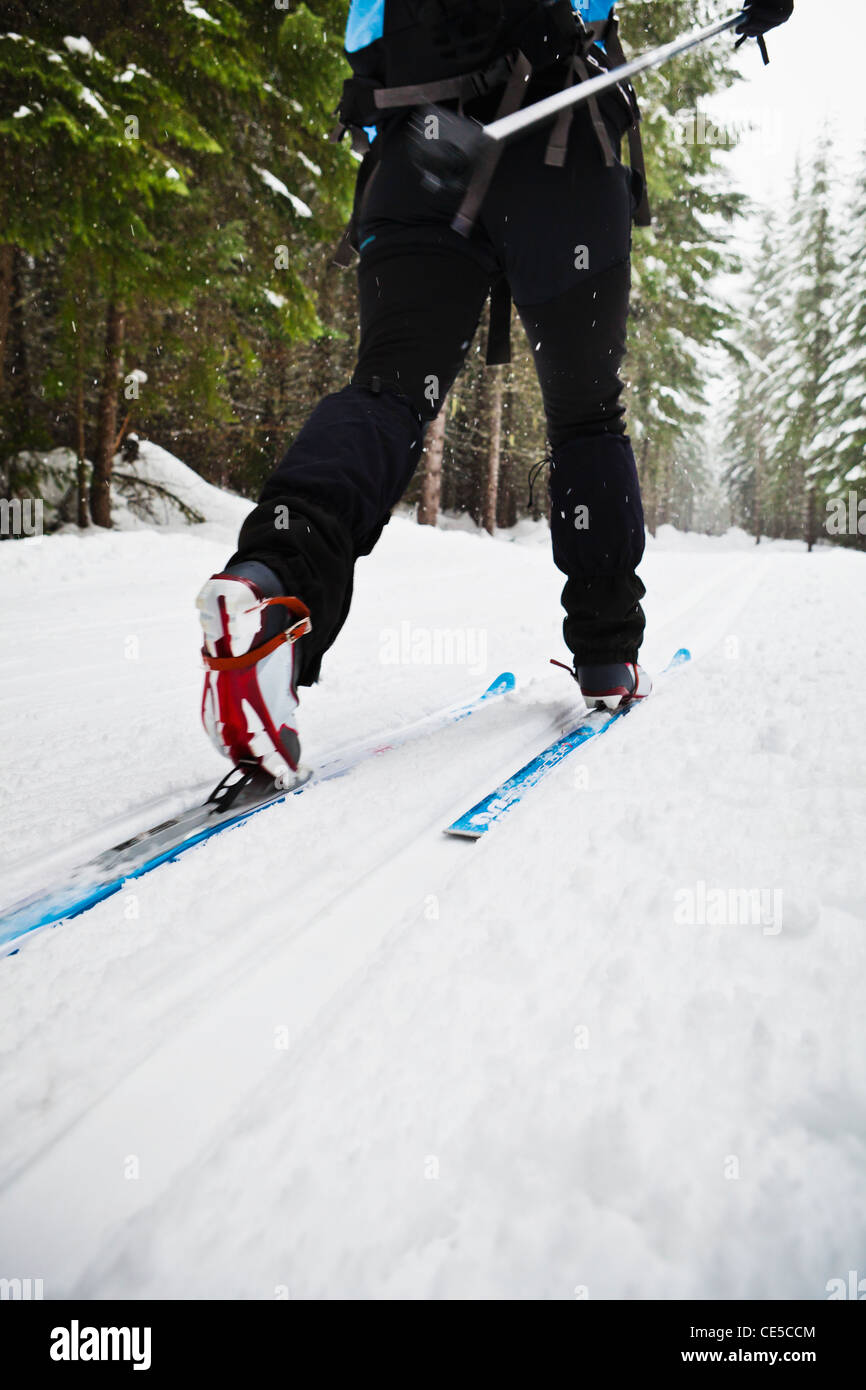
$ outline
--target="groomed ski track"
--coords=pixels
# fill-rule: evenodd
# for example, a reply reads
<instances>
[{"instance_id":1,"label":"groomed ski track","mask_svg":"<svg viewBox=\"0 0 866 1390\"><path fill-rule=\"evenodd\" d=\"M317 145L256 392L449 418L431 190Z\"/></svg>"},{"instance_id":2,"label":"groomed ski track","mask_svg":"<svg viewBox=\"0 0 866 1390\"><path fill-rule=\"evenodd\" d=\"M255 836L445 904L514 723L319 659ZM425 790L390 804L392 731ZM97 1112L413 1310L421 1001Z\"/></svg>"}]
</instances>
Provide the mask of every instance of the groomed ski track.
<instances>
[{"instance_id":1,"label":"groomed ski track","mask_svg":"<svg viewBox=\"0 0 866 1390\"><path fill-rule=\"evenodd\" d=\"M534 534L514 545L395 523L358 576L358 602L322 684L303 701L305 751L385 728L473 692L502 668L516 671L519 691L500 705L253 818L72 922L36 933L1 969L0 1244L3 1270L45 1278L46 1296L211 1297L465 1297L642 1297L822 1297L825 1281L858 1266L864 1237L863 936L862 852L866 819L862 705L866 660L851 639L864 612L866 561L860 555L669 535L649 551L647 665L658 668L680 644L691 648L693 663L641 711L556 770L483 844L452 842L440 833L454 815L553 738L576 708L568 678L544 667L559 654L558 575ZM183 800L222 771L195 728L194 585L226 548L217 537L138 534L45 540L4 576L16 591L2 635L14 662L0 713L9 758L4 884L32 886L66 851L170 795ZM677 895L700 884L783 893L782 929L675 921ZM484 669L380 661L405 622L414 630L473 628L484 647ZM45 562L65 602L47 601L34 580ZM148 563L158 572L144 595L135 570Z\"/></svg>"}]
</instances>

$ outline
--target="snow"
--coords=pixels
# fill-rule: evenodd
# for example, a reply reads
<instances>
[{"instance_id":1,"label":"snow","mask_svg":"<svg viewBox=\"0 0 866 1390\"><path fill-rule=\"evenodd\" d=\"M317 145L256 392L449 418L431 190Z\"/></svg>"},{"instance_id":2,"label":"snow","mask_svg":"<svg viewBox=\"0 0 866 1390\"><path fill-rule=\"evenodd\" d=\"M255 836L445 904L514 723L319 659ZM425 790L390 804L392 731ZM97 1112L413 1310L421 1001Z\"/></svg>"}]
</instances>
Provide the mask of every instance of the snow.
<instances>
[{"instance_id":1,"label":"snow","mask_svg":"<svg viewBox=\"0 0 866 1390\"><path fill-rule=\"evenodd\" d=\"M90 41L85 37L65 36L62 42L70 52L75 53L88 57L93 56L93 47Z\"/></svg>"},{"instance_id":2,"label":"snow","mask_svg":"<svg viewBox=\"0 0 866 1390\"><path fill-rule=\"evenodd\" d=\"M280 308L284 307L287 301L286 297L265 287L264 292L266 298L273 307Z\"/></svg>"},{"instance_id":3,"label":"snow","mask_svg":"<svg viewBox=\"0 0 866 1390\"><path fill-rule=\"evenodd\" d=\"M290 192L286 185L278 178L270 172L257 166L252 166L269 188L290 200L294 209L302 217L312 217L312 211L307 204L294 194Z\"/></svg>"},{"instance_id":4,"label":"snow","mask_svg":"<svg viewBox=\"0 0 866 1390\"><path fill-rule=\"evenodd\" d=\"M85 87L79 89L78 97L104 118L107 119L108 115L103 105L92 91Z\"/></svg>"},{"instance_id":5,"label":"snow","mask_svg":"<svg viewBox=\"0 0 866 1390\"><path fill-rule=\"evenodd\" d=\"M239 527L252 506L251 502L213 486L169 452L152 442L141 440L138 457L133 464L117 463L118 472L133 475L160 486L204 518L204 527L195 527L196 534L219 534L222 528L229 534ZM114 525L132 529L141 525L122 498L115 499ZM188 524L169 503L164 503L160 518L162 524L187 532ZM139 372L139 380L146 374Z\"/></svg>"},{"instance_id":6,"label":"snow","mask_svg":"<svg viewBox=\"0 0 866 1390\"><path fill-rule=\"evenodd\" d=\"M295 1298L575 1298L824 1298L826 1281L861 1266L866 1221L862 995L865 963L862 851L866 829L866 753L861 734L866 658L858 641L866 590L863 554L662 530L647 550L647 665L656 671L682 643L695 657L638 712L562 766L482 844L446 840L440 827L550 738L577 705L569 679L546 662L561 656L559 588L543 525L526 522L493 540L456 525L421 529L399 515L358 570L354 608L317 687L301 694L307 758L470 694L504 668L518 675L514 697L433 739L402 748L206 844L78 919L34 936L0 967L0 1240L5 1269L39 1272L47 1296L272 1298L279 1287ZM225 562L248 504L212 489L165 451L144 441L142 467L191 500L208 524L56 536L0 545L4 670L1 882L4 901L48 878L80 836L102 845L190 800L225 770L199 729L197 587ZM487 669L380 663L383 632L412 627L485 633ZM710 911L683 921L682 902L703 902L713 891L781 893L782 925L716 923Z\"/></svg>"},{"instance_id":7,"label":"snow","mask_svg":"<svg viewBox=\"0 0 866 1390\"><path fill-rule=\"evenodd\" d=\"M13 114L13 119L18 119L23 118L32 113L31 108L22 104Z\"/></svg>"},{"instance_id":8,"label":"snow","mask_svg":"<svg viewBox=\"0 0 866 1390\"><path fill-rule=\"evenodd\" d=\"M202 526L210 524L223 528L220 535L238 527L253 505L248 501L212 486L165 449L147 440L140 440L137 460L128 464L119 455L115 460L115 483L112 495L112 523L117 530L150 530L155 520L161 527L188 531L189 519L184 507L203 518ZM47 452L22 453L17 459L23 468L36 466L48 474L40 488L49 522L57 520L55 513L75 482L76 456L72 450L60 448ZM91 529L82 536L73 524L60 529L82 543L98 540L102 533ZM139 382L148 380L145 372L136 367L128 375ZM197 526L195 534L211 534ZM148 482L164 492L161 496Z\"/></svg>"},{"instance_id":9,"label":"snow","mask_svg":"<svg viewBox=\"0 0 866 1390\"><path fill-rule=\"evenodd\" d=\"M133 80L137 76L149 77L150 75L146 69L140 67L133 62L129 62L122 73L116 76L115 81L127 83Z\"/></svg>"},{"instance_id":10,"label":"snow","mask_svg":"<svg viewBox=\"0 0 866 1390\"><path fill-rule=\"evenodd\" d=\"M312 160L303 152L299 150L295 152L299 160L310 172L316 176L321 176L322 171L321 167Z\"/></svg>"},{"instance_id":11,"label":"snow","mask_svg":"<svg viewBox=\"0 0 866 1390\"><path fill-rule=\"evenodd\" d=\"M183 7L187 14L193 17L209 23L219 25L219 21L213 17L193 0L183 0Z\"/></svg>"}]
</instances>

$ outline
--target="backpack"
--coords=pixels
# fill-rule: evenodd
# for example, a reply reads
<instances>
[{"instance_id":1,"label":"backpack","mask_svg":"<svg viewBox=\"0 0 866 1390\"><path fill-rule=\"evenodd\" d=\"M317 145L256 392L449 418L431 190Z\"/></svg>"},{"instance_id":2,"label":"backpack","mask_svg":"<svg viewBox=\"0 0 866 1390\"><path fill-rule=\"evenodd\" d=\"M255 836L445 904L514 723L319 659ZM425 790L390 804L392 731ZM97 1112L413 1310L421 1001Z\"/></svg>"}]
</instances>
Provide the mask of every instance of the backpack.
<instances>
[{"instance_id":1,"label":"backpack","mask_svg":"<svg viewBox=\"0 0 866 1390\"><path fill-rule=\"evenodd\" d=\"M461 109L464 102L502 89L504 95L498 114L503 116L523 102L527 76L560 66L565 86L626 61L618 37L618 23L610 0L351 0L344 48L354 73L345 83L338 110L339 123L331 138L339 140L348 129L357 152L366 152L380 122L414 106L456 100ZM628 130L632 167L644 178L638 127L640 115L631 84L618 84L614 95ZM567 113L554 127L545 161L562 163L571 118ZM596 100L587 104L606 163L613 163L613 151ZM648 225L650 213L644 196L636 214L637 225Z\"/></svg>"},{"instance_id":2,"label":"backpack","mask_svg":"<svg viewBox=\"0 0 866 1390\"><path fill-rule=\"evenodd\" d=\"M505 85L517 53L522 54L535 72L566 61L588 35L570 0L353 0L347 26L345 51L354 73L344 85L339 111L342 128L371 130L388 115L412 105L453 99L464 102ZM589 6L603 7L607 0L588 0Z\"/></svg>"},{"instance_id":3,"label":"backpack","mask_svg":"<svg viewBox=\"0 0 866 1390\"><path fill-rule=\"evenodd\" d=\"M346 32L346 53L356 75L363 79L372 78L387 87L403 87L434 82L488 68L510 51L521 49L535 68L541 68L573 51L577 24L571 0L364 0L353 0Z\"/></svg>"},{"instance_id":4,"label":"backpack","mask_svg":"<svg viewBox=\"0 0 866 1390\"><path fill-rule=\"evenodd\" d=\"M612 0L351 0L344 50L352 68L338 107L339 123L331 137L335 142L349 131L356 153L368 152L378 125L396 115L426 104L456 101L460 111L466 101L501 92L496 116L503 116L521 107L529 78L536 73L561 69L563 87L625 62ZM623 128L628 132L632 173L640 192L634 218L637 225L650 225L636 96L630 84L618 83L612 94ZM500 292L487 361L508 361L507 322L511 306ZM487 188L481 170L470 186L453 224L468 234ZM544 162L563 165L572 115L568 108L553 123ZM598 102L594 97L586 103L605 163L613 165L616 155ZM356 246L354 214L335 256L337 264L347 265ZM372 172L369 152L359 182L359 195Z\"/></svg>"}]
</instances>

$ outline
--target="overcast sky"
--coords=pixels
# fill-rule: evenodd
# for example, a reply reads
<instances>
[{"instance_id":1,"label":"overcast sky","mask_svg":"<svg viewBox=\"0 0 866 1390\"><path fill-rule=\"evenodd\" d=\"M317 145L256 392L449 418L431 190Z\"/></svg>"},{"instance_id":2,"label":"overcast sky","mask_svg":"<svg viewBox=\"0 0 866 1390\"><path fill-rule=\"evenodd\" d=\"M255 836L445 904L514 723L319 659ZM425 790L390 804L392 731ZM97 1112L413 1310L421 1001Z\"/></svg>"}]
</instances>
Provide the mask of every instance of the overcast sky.
<instances>
[{"instance_id":1,"label":"overcast sky","mask_svg":"<svg viewBox=\"0 0 866 1390\"><path fill-rule=\"evenodd\" d=\"M866 0L796 0L792 19L766 36L771 60L769 67L764 68L755 42L740 48L737 60L745 80L709 102L709 112L726 123L755 121L757 129L743 132L727 163L742 190L756 199L776 205L785 204L798 151L805 165L826 123L837 158L837 197L843 196L858 156L866 144ZM714 42L727 43L727 36Z\"/></svg>"}]
</instances>

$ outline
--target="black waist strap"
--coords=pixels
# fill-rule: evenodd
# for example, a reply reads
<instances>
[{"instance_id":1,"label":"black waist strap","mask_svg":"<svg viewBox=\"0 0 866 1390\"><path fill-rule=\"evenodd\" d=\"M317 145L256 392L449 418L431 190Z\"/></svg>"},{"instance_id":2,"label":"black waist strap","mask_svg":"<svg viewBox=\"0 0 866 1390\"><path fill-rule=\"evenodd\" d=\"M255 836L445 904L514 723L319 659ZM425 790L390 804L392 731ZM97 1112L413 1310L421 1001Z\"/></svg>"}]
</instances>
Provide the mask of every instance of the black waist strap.
<instances>
[{"instance_id":1,"label":"black waist strap","mask_svg":"<svg viewBox=\"0 0 866 1390\"><path fill-rule=\"evenodd\" d=\"M486 69L435 81L388 88L382 87L374 89L373 97L376 108L380 111L404 107L409 107L453 99L465 101L485 95L506 83L514 66L514 60L509 56L504 56Z\"/></svg>"}]
</instances>

